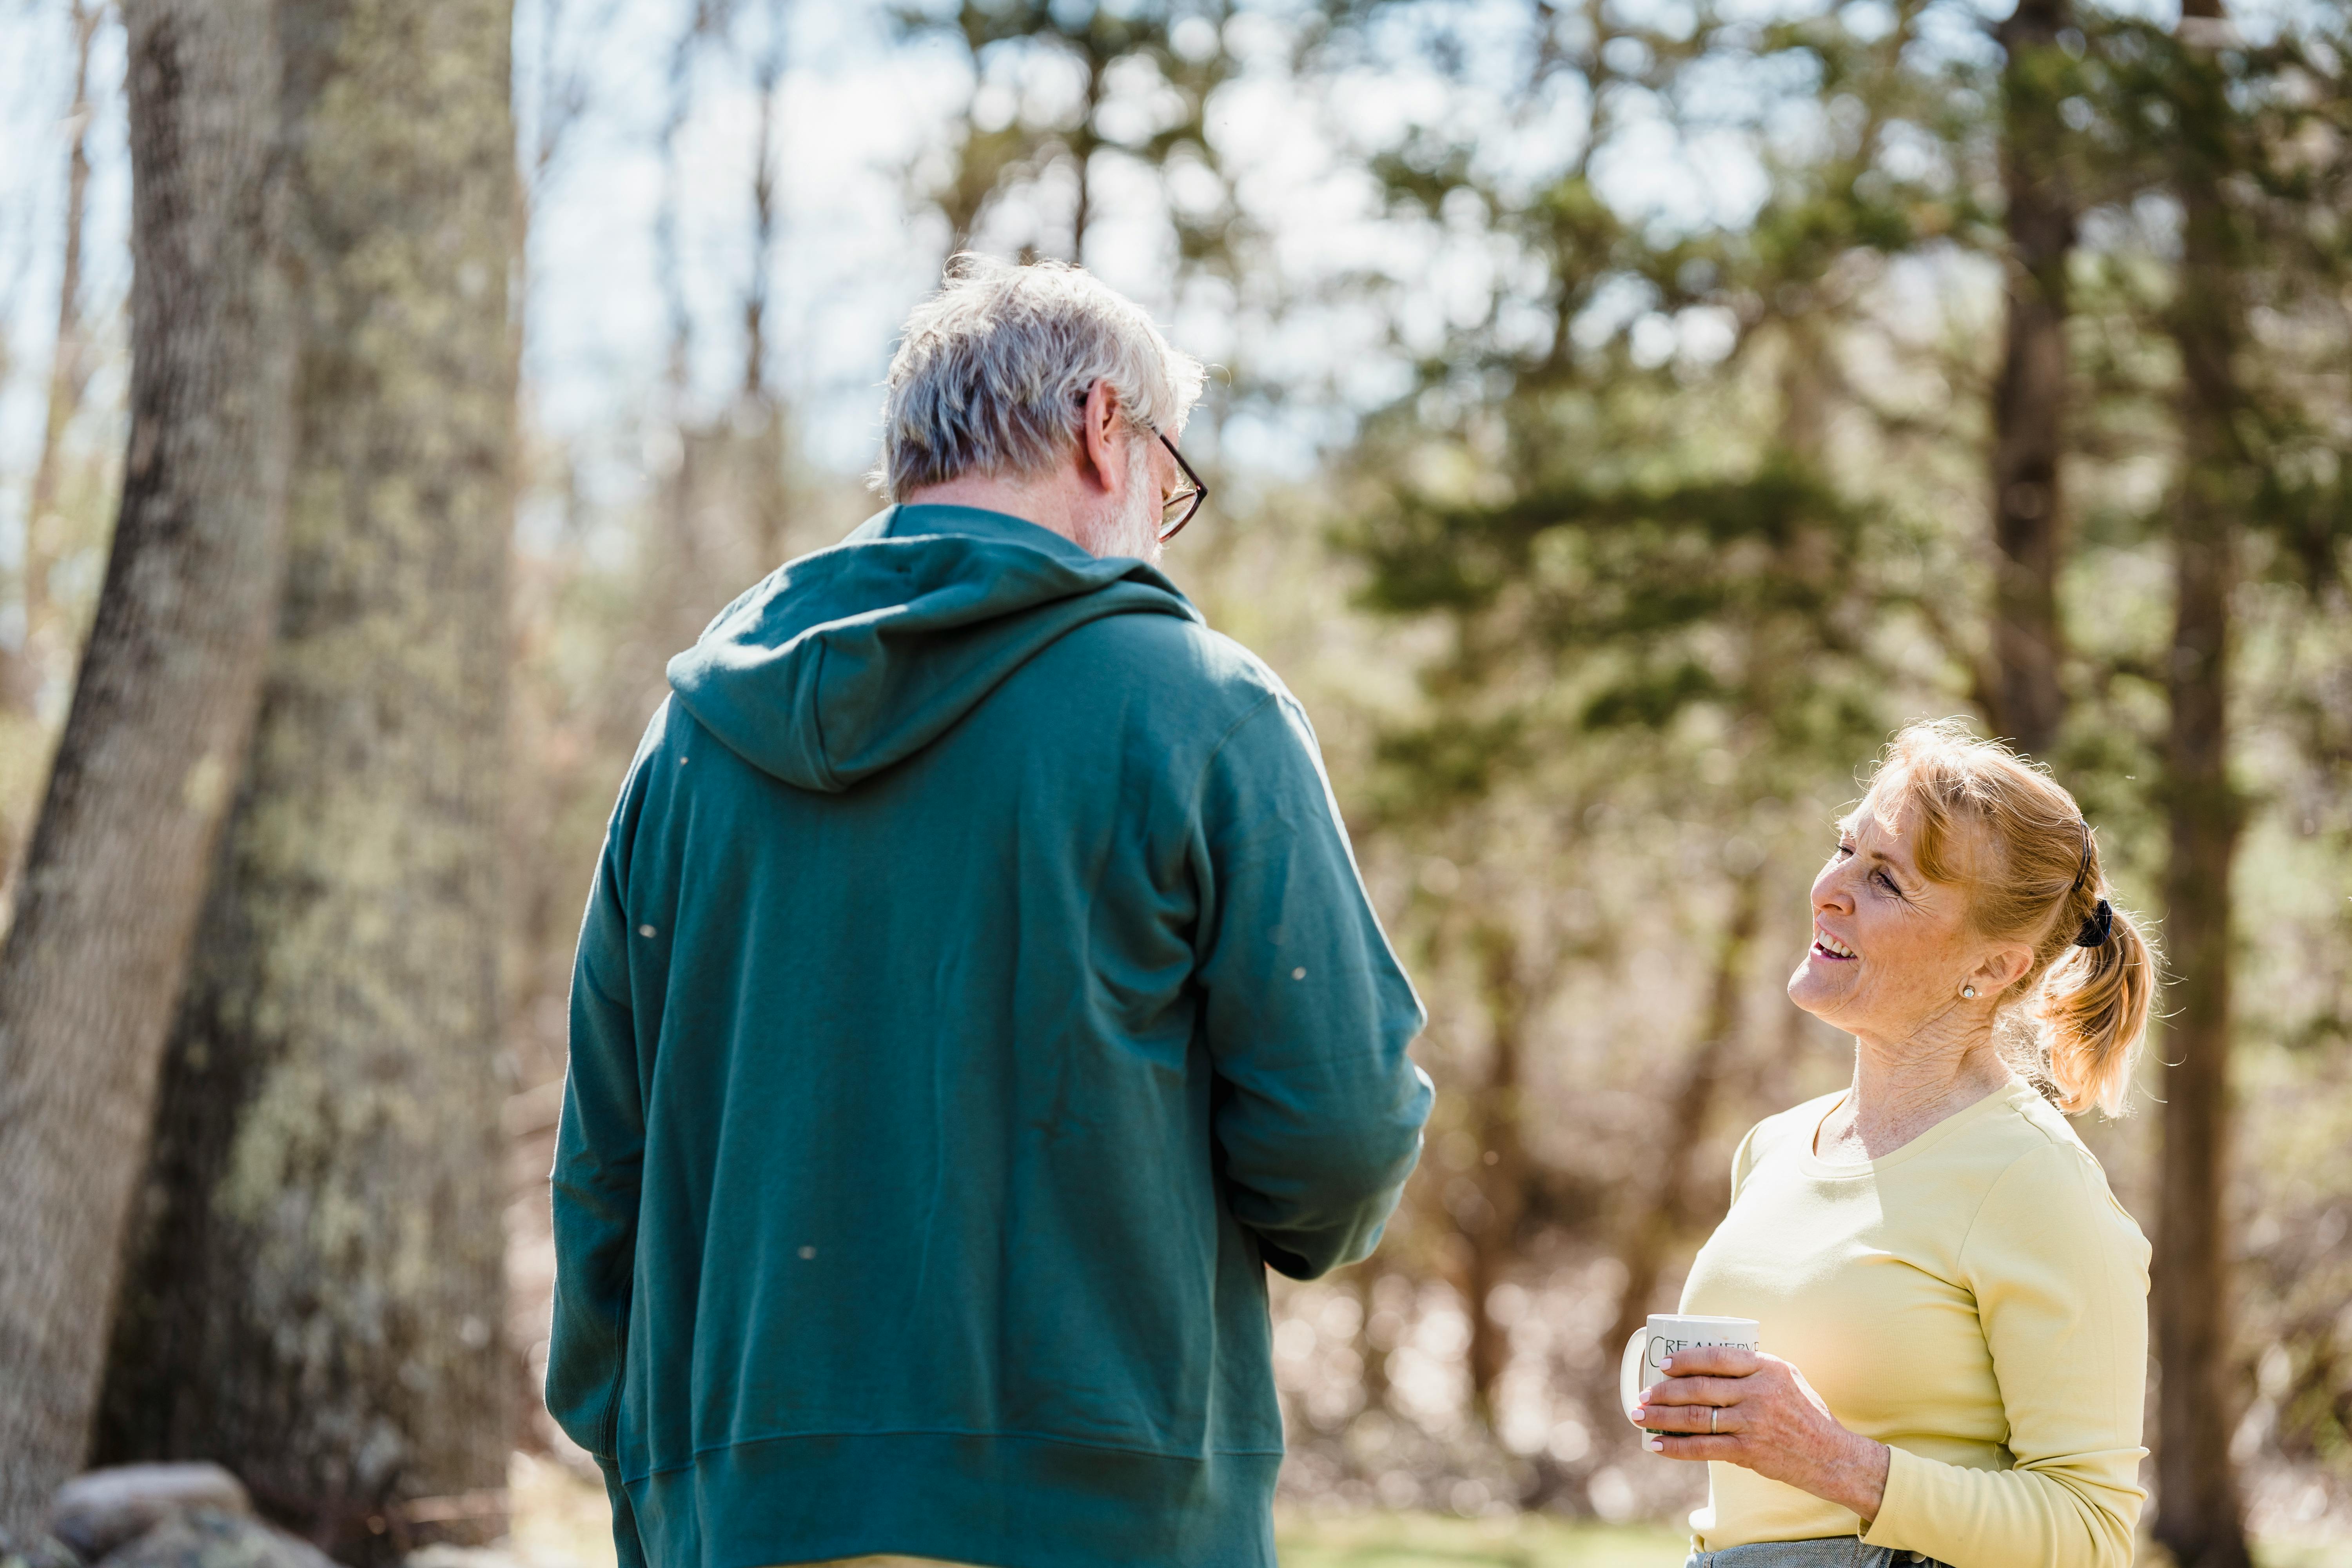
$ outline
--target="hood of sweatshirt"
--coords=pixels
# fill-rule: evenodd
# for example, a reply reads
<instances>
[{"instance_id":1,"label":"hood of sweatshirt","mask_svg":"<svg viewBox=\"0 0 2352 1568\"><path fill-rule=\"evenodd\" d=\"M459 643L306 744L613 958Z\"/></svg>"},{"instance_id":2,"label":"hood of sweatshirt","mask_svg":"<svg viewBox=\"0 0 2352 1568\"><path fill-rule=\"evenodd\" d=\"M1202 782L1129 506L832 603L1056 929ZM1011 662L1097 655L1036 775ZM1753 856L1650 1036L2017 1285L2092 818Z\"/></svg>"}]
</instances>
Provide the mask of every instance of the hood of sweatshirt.
<instances>
[{"instance_id":1,"label":"hood of sweatshirt","mask_svg":"<svg viewBox=\"0 0 2352 1568\"><path fill-rule=\"evenodd\" d=\"M715 618L693 647L670 659L667 676L678 701L725 745L755 766L796 787L836 793L913 753L946 731L1030 658L1075 627L1111 615L1152 612L1201 620L1196 610L1160 572L1136 558L1097 558L1055 532L1006 514L960 506L895 506L868 520L838 545L787 563L743 594Z\"/></svg>"}]
</instances>

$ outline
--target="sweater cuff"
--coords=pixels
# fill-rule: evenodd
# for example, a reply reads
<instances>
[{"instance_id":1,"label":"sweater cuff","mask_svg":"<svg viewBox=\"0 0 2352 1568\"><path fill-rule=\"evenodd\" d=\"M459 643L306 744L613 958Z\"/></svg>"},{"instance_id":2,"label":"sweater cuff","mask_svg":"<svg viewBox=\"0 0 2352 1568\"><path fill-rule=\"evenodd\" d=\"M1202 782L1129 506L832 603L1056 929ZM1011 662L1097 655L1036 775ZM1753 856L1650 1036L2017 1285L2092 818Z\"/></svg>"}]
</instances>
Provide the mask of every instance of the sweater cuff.
<instances>
[{"instance_id":1,"label":"sweater cuff","mask_svg":"<svg viewBox=\"0 0 2352 1568\"><path fill-rule=\"evenodd\" d=\"M1881 1503L1875 1516L1861 1532L1860 1538L1866 1546L1901 1550L1917 1550L1908 1530L1917 1505L1916 1499L1924 1479L1923 1468L1929 1463L1895 1446L1888 1445L1889 1467Z\"/></svg>"}]
</instances>

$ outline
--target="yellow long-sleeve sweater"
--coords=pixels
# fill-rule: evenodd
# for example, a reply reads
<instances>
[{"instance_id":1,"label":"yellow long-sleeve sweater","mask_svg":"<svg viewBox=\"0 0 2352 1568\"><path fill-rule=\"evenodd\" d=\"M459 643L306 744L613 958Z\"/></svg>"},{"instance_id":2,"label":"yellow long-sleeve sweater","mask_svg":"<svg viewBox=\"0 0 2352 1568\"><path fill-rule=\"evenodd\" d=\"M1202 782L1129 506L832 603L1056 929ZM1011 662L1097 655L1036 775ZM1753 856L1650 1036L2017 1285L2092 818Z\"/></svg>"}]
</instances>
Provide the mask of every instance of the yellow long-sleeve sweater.
<instances>
[{"instance_id":1,"label":"yellow long-sleeve sweater","mask_svg":"<svg viewBox=\"0 0 2352 1568\"><path fill-rule=\"evenodd\" d=\"M1680 1310L1759 1319L1762 1350L1795 1363L1843 1426L1893 1448L1884 1503L1863 1538L1866 1543L1921 1552L1958 1568L2128 1568L2143 1489L2137 1486L2147 1340L2147 1244L2063 1116L2021 1082L1962 1110L1881 1160L1828 1163L1813 1152L1814 1132L1841 1096L1826 1096L1759 1122L1734 1155L1733 1205L1693 1265ZM1863 1523L1853 1512L1737 1466L1710 1463L1710 1500L1690 1518L1701 1548L1855 1534Z\"/></svg>"}]
</instances>

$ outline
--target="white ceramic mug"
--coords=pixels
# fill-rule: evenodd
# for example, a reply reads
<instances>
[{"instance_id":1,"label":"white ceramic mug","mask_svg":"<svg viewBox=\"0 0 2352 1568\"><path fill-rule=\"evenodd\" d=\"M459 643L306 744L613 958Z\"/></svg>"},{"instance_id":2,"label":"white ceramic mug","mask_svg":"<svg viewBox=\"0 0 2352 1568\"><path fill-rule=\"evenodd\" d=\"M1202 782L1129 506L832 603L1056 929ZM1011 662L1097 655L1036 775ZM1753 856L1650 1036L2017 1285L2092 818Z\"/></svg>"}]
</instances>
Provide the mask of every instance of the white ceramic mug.
<instances>
[{"instance_id":1,"label":"white ceramic mug","mask_svg":"<svg viewBox=\"0 0 2352 1568\"><path fill-rule=\"evenodd\" d=\"M1760 1322L1746 1318L1659 1314L1648 1317L1645 1326L1636 1330L1627 1342L1621 1363L1621 1406L1630 1418L1643 1391L1664 1377L1663 1362L1680 1352L1701 1346L1733 1346L1753 1351L1759 1347Z\"/></svg>"}]
</instances>

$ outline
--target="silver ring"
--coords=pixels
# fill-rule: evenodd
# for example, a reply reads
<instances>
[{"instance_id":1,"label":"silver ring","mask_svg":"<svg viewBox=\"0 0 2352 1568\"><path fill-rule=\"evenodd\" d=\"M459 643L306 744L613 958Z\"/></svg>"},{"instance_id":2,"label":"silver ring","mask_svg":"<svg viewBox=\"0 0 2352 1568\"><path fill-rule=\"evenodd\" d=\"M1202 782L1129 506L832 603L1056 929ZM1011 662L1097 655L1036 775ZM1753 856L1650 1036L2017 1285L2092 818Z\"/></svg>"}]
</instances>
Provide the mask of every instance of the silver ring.
<instances>
[{"instance_id":1,"label":"silver ring","mask_svg":"<svg viewBox=\"0 0 2352 1568\"><path fill-rule=\"evenodd\" d=\"M1709 1436L1717 1435L1717 1423L1719 1413L1719 1407L1710 1406Z\"/></svg>"}]
</instances>

